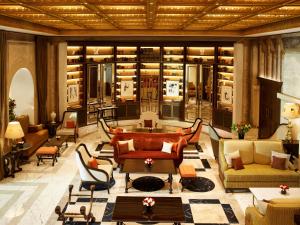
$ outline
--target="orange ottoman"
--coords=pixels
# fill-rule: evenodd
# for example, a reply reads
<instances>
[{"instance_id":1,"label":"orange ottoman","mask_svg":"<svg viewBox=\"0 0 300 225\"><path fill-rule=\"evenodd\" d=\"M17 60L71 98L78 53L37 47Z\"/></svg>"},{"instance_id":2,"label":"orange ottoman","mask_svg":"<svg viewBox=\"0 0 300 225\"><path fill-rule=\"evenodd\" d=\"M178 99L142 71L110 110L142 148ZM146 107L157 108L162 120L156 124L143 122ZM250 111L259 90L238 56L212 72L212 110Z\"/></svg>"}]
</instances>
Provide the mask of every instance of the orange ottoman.
<instances>
[{"instance_id":1,"label":"orange ottoman","mask_svg":"<svg viewBox=\"0 0 300 225\"><path fill-rule=\"evenodd\" d=\"M179 182L181 183L182 187L181 191L183 191L185 186L192 180L196 178L196 173L195 169L193 165L188 165L182 164L179 166L179 170L180 176L181 177Z\"/></svg>"},{"instance_id":2,"label":"orange ottoman","mask_svg":"<svg viewBox=\"0 0 300 225\"><path fill-rule=\"evenodd\" d=\"M48 147L42 146L36 152L37 160L38 158L37 166L39 166L39 163L44 161L42 160L45 159L52 159L52 166L54 166L55 160L57 163L57 159L58 149L56 146L52 146Z\"/></svg>"}]
</instances>

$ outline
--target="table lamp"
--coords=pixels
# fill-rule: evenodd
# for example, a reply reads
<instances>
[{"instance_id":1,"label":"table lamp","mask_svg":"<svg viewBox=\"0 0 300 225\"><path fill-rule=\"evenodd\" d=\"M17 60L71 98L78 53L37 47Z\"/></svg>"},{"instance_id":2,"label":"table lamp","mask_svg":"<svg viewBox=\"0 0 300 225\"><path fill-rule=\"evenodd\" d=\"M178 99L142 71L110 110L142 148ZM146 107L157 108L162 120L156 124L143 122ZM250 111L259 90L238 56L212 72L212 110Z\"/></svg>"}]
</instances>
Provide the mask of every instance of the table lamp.
<instances>
[{"instance_id":1,"label":"table lamp","mask_svg":"<svg viewBox=\"0 0 300 225\"><path fill-rule=\"evenodd\" d=\"M288 124L287 126L288 130L286 136L286 141L291 142L292 140L292 128L291 119L297 118L299 115L299 105L295 103L285 103L282 115L284 117L288 120Z\"/></svg>"},{"instance_id":2,"label":"table lamp","mask_svg":"<svg viewBox=\"0 0 300 225\"><path fill-rule=\"evenodd\" d=\"M17 121L11 121L13 122L9 122L9 123L6 130L5 134L5 138L10 139L12 139L12 150L15 150L16 148L16 139L18 139L24 137L24 133L22 128L19 122Z\"/></svg>"}]
</instances>

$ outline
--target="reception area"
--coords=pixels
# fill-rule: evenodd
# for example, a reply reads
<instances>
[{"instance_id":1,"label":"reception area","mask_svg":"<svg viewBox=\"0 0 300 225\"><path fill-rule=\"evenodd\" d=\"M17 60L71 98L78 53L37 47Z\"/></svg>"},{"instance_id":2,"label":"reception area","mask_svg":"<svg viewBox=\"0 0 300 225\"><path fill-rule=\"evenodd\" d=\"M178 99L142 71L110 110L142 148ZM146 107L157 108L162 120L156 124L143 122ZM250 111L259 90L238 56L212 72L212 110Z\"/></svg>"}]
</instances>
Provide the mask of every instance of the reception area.
<instances>
[{"instance_id":1,"label":"reception area","mask_svg":"<svg viewBox=\"0 0 300 225\"><path fill-rule=\"evenodd\" d=\"M300 124L300 1L264 0L260 1L246 0L213 1L191 0L162 1L158 0L25 0L5 0L0 3L0 224L11 225L47 224L51 225L70 224L162 224L231 225L300 225L300 171L299 154Z\"/></svg>"}]
</instances>

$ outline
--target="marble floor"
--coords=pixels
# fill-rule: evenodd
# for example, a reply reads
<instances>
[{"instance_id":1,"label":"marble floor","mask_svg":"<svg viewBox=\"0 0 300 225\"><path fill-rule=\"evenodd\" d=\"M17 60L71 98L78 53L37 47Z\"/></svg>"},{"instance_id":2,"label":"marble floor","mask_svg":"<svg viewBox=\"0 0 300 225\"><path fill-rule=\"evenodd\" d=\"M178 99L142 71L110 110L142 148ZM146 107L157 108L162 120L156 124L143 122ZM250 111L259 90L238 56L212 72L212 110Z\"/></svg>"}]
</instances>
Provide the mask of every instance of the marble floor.
<instances>
[{"instance_id":1,"label":"marble floor","mask_svg":"<svg viewBox=\"0 0 300 225\"><path fill-rule=\"evenodd\" d=\"M58 163L53 167L49 161L36 167L36 159L33 155L26 164L22 165L23 171L16 174L16 178L6 178L0 181L0 225L24 225L61 224L54 213L54 208L58 205L63 207L66 202L67 190L69 184L73 183L77 192L80 179L75 160L75 149L77 145L69 142L69 146L58 159ZM208 178L215 183L215 188L209 192L195 192L187 191L181 192L181 187L179 183L179 176L175 175L173 184L174 192L173 196L181 196L184 204L188 204L189 209L193 215L193 220L187 223L204 224L244 224L244 213L246 206L251 205L252 197L250 193L225 193L218 176L218 166L213 157L212 151L208 135L203 133L199 141L204 152L195 153L195 149L192 149L188 156L183 160L188 160L194 164L197 169L197 175ZM112 187L110 196L106 191L96 191L95 198L104 198L106 202L104 205L99 205L94 208L95 213L100 220L101 224L115 224L105 218L105 213L107 209L114 201L117 195L126 195L124 192L125 183L123 174L116 170L114 176L116 180L116 184ZM77 144L81 142L86 143L90 150L95 149L99 143L100 135L96 126L91 126L81 131L80 137ZM151 193L152 196L164 196L169 195L168 190L165 188L159 191ZM234 211L236 220L229 219L228 214L228 206ZM143 195L143 193L132 188L129 194L132 195ZM193 161L193 157L189 157L192 153L197 155ZM109 151L110 145L103 148ZM209 163L202 163L206 160ZM100 152L94 152L96 155Z\"/></svg>"}]
</instances>

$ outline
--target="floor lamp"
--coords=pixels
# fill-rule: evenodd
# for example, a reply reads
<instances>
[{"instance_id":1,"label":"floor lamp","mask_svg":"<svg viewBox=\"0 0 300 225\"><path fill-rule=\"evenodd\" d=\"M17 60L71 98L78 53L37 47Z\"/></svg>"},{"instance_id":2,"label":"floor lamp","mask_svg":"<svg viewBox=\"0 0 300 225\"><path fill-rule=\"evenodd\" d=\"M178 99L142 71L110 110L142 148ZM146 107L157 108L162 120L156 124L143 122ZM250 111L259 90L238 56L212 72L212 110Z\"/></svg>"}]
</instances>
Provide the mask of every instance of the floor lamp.
<instances>
[{"instance_id":1,"label":"floor lamp","mask_svg":"<svg viewBox=\"0 0 300 225\"><path fill-rule=\"evenodd\" d=\"M9 122L9 123L6 130L5 134L5 138L10 139L12 139L12 150L16 150L16 140L20 138L24 137L24 133L22 128L19 122L17 121L11 121L13 122Z\"/></svg>"},{"instance_id":2,"label":"floor lamp","mask_svg":"<svg viewBox=\"0 0 300 225\"><path fill-rule=\"evenodd\" d=\"M291 142L292 140L292 127L291 120L297 118L299 115L299 105L295 103L285 103L282 115L284 117L288 120L288 124L287 126L288 130L286 136L286 141Z\"/></svg>"}]
</instances>

